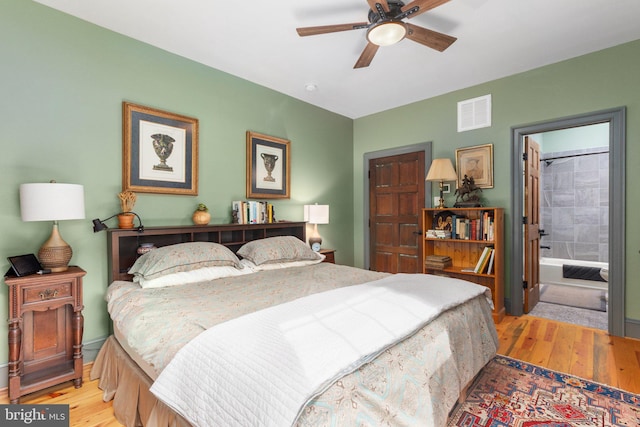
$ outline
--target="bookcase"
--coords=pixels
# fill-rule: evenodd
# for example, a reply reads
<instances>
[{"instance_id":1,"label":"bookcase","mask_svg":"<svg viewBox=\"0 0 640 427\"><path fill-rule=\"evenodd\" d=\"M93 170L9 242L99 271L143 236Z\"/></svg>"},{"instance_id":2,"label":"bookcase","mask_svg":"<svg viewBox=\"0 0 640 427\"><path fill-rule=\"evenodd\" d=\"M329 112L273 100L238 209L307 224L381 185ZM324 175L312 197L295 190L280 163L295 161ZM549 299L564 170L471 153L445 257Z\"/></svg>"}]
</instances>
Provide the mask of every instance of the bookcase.
<instances>
[{"instance_id":1,"label":"bookcase","mask_svg":"<svg viewBox=\"0 0 640 427\"><path fill-rule=\"evenodd\" d=\"M442 209L426 208L422 211L423 241L423 273L433 274L467 280L487 287L491 290L494 307L493 314L494 322L498 323L505 317L504 298L504 232L503 209L492 207L481 207L477 208L446 208ZM484 267L478 272L474 272L481 256L486 247L491 247L493 251L493 262L488 272L489 262L484 263ZM449 265L437 267L427 261L435 255L437 258L450 257ZM432 232L437 229L437 233Z\"/></svg>"}]
</instances>

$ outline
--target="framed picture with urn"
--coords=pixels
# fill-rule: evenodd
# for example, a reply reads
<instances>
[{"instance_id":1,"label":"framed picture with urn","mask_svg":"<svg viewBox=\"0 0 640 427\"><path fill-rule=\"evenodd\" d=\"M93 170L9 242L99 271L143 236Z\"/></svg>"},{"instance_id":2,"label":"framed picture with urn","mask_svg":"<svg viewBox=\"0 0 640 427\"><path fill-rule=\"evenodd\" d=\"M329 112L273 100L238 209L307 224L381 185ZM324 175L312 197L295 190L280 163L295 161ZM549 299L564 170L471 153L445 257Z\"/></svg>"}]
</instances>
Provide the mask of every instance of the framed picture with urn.
<instances>
[{"instance_id":1,"label":"framed picture with urn","mask_svg":"<svg viewBox=\"0 0 640 427\"><path fill-rule=\"evenodd\" d=\"M123 191L188 195L198 195L198 119L126 102L123 103Z\"/></svg>"},{"instance_id":2,"label":"framed picture with urn","mask_svg":"<svg viewBox=\"0 0 640 427\"><path fill-rule=\"evenodd\" d=\"M265 198L270 199L281 198L286 199L290 198L290 140L265 135L247 130L246 139L247 147L246 170L247 175L246 182L246 198Z\"/></svg>"}]
</instances>

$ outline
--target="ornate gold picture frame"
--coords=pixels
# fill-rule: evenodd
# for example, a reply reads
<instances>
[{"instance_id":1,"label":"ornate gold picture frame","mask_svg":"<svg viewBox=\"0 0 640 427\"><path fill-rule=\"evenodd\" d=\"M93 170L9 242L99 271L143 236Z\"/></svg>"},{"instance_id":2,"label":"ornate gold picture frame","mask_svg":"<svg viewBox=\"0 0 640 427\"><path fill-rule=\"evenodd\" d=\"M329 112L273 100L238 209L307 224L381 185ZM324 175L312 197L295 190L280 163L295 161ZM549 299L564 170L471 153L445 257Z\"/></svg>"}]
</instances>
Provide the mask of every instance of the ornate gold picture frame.
<instances>
[{"instance_id":1,"label":"ornate gold picture frame","mask_svg":"<svg viewBox=\"0 0 640 427\"><path fill-rule=\"evenodd\" d=\"M473 178L475 185L480 188L493 188L493 144L486 144L456 150L456 169L458 177L457 182L457 187L460 188L463 186L463 182L465 175L469 178Z\"/></svg>"},{"instance_id":2,"label":"ornate gold picture frame","mask_svg":"<svg viewBox=\"0 0 640 427\"><path fill-rule=\"evenodd\" d=\"M265 135L247 130L246 137L247 148L246 167L246 198L255 198L272 199L281 198L286 199L290 198L290 140Z\"/></svg>"},{"instance_id":3,"label":"ornate gold picture frame","mask_svg":"<svg viewBox=\"0 0 640 427\"><path fill-rule=\"evenodd\" d=\"M198 195L198 119L171 113L123 101L123 191L188 195Z\"/></svg>"}]
</instances>

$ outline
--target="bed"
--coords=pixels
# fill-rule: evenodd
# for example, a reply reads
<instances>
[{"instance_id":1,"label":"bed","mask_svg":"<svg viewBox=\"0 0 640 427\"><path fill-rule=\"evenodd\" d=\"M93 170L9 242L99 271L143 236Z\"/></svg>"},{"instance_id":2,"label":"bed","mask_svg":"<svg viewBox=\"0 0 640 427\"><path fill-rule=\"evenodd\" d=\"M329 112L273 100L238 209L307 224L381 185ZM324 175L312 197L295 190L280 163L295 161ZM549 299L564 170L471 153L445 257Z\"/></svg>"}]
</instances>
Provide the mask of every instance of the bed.
<instances>
[{"instance_id":1,"label":"bed","mask_svg":"<svg viewBox=\"0 0 640 427\"><path fill-rule=\"evenodd\" d=\"M305 223L279 223L275 224L147 228L142 234L134 230L109 230L109 287L106 295L113 331L99 352L90 376L99 380L105 402L112 399L115 416L125 426L283 425L312 426L333 425L442 425L466 386L495 354L498 343L486 288L453 279L424 275L392 275L323 262L305 243ZM144 243L152 243L159 248L140 257L135 250ZM443 299L438 310L422 305L433 300Z\"/></svg>"}]
</instances>

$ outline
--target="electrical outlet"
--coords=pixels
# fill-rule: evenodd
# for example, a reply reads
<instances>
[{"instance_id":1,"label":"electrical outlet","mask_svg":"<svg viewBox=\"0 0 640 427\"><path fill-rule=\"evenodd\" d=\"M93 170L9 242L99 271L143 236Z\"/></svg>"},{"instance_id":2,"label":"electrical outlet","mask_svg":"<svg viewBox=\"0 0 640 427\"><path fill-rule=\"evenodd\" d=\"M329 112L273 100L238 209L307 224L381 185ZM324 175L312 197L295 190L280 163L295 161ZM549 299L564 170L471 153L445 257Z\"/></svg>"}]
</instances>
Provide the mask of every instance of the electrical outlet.
<instances>
[{"instance_id":1,"label":"electrical outlet","mask_svg":"<svg viewBox=\"0 0 640 427\"><path fill-rule=\"evenodd\" d=\"M440 202L440 197L438 196L434 196L434 200L433 207L435 207L439 206Z\"/></svg>"}]
</instances>

